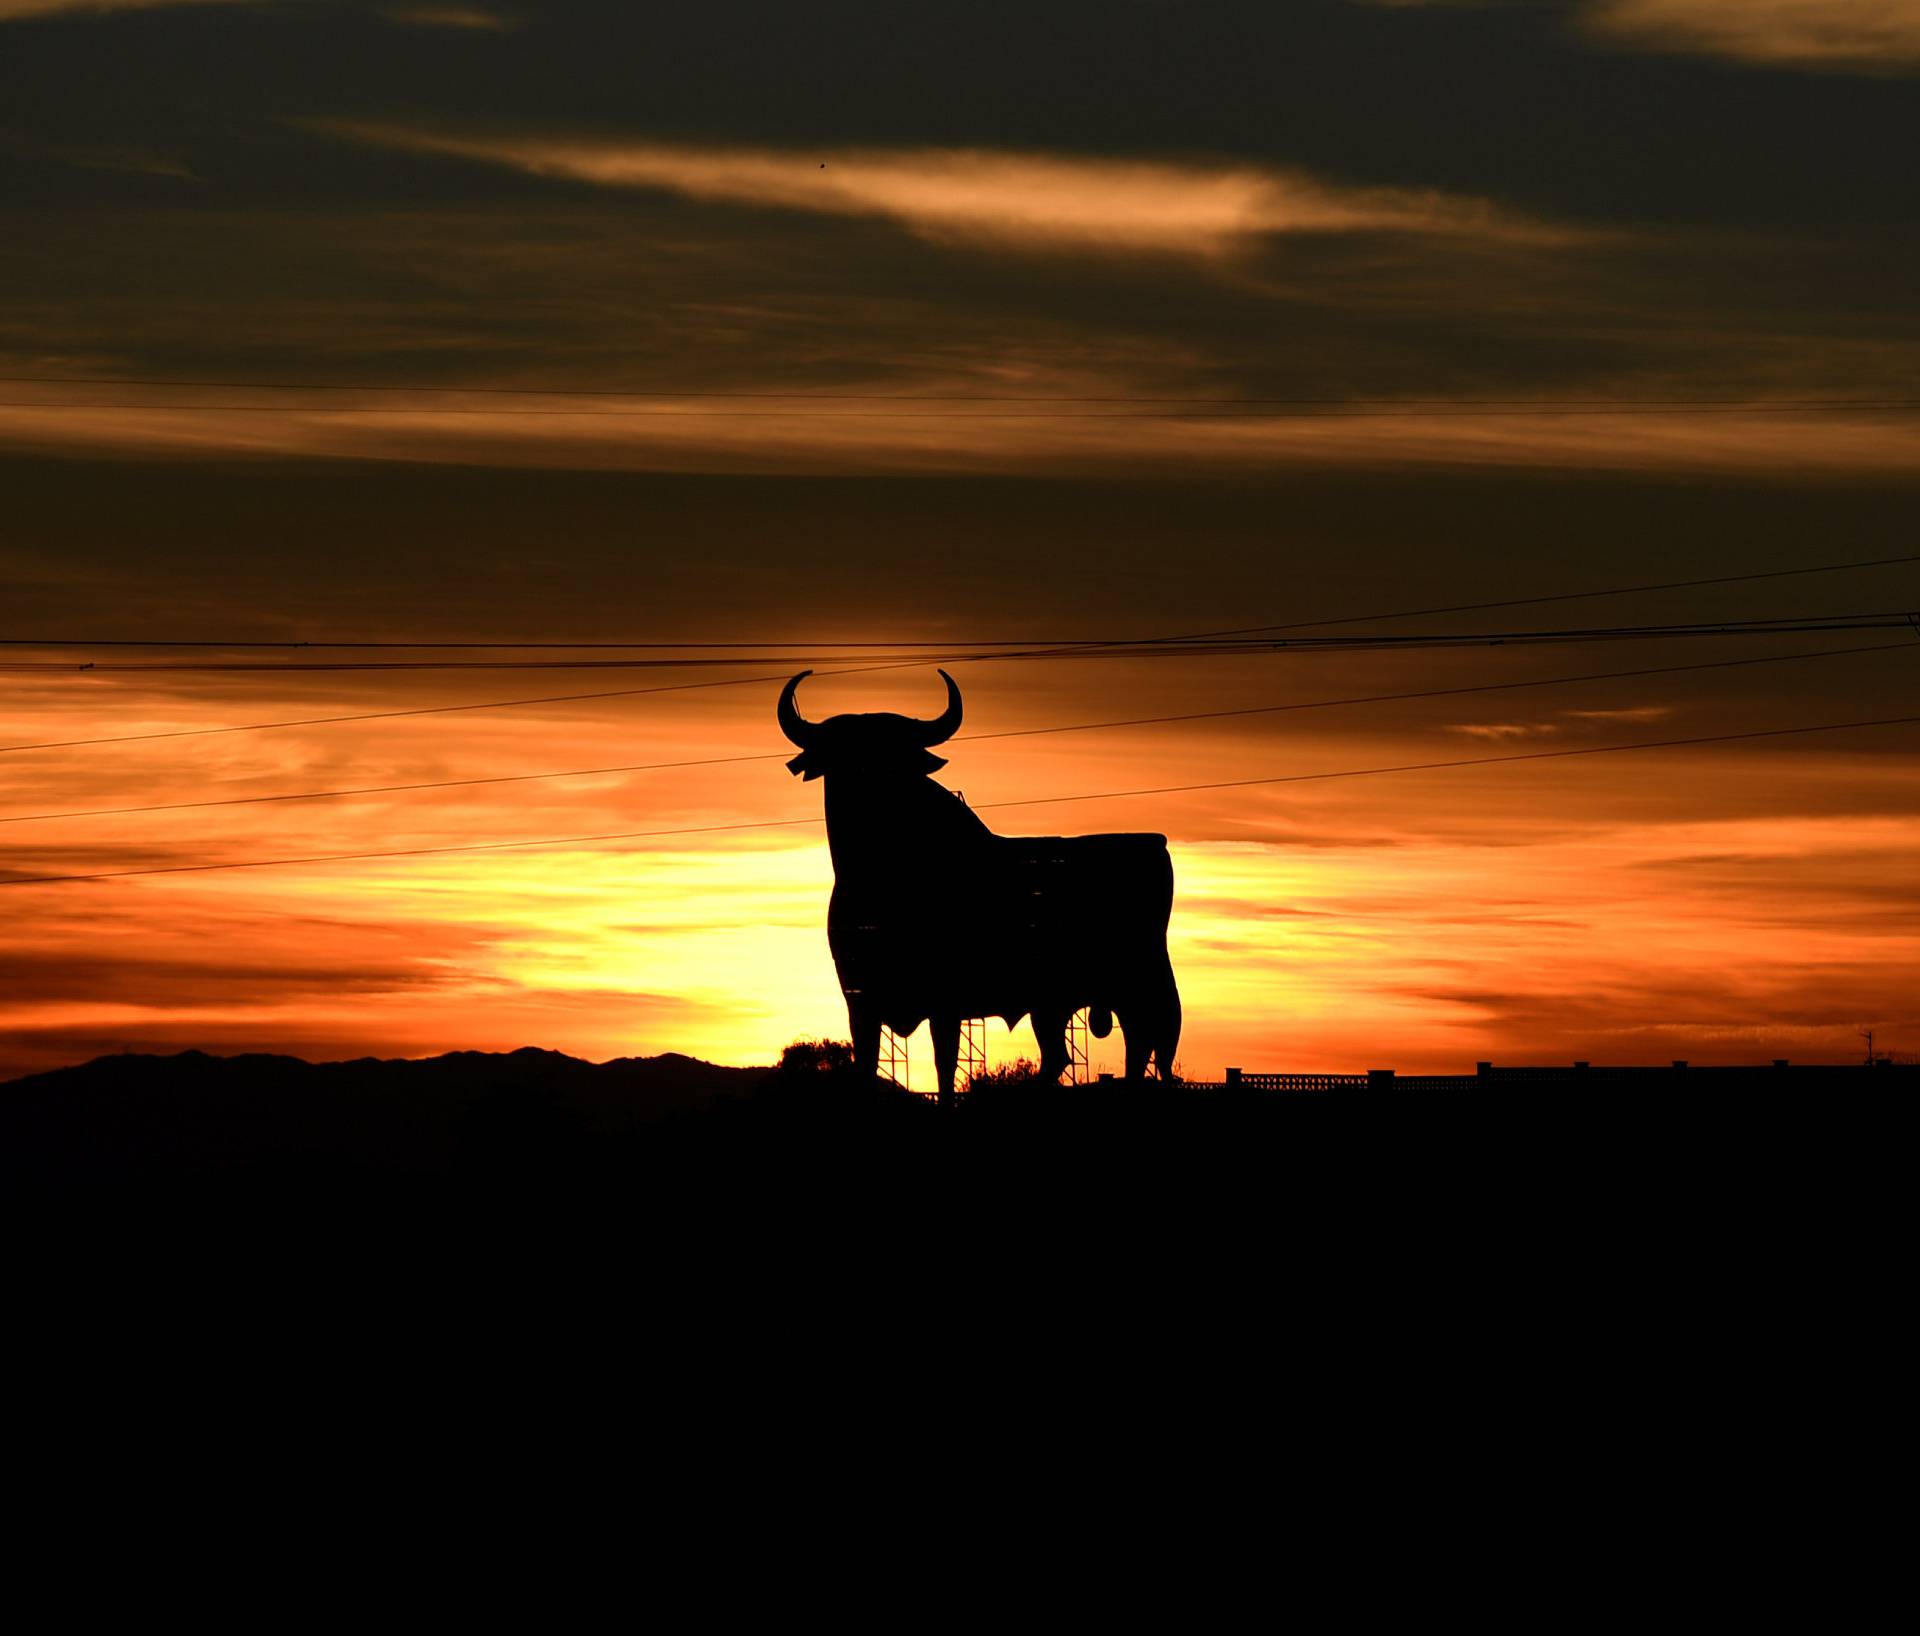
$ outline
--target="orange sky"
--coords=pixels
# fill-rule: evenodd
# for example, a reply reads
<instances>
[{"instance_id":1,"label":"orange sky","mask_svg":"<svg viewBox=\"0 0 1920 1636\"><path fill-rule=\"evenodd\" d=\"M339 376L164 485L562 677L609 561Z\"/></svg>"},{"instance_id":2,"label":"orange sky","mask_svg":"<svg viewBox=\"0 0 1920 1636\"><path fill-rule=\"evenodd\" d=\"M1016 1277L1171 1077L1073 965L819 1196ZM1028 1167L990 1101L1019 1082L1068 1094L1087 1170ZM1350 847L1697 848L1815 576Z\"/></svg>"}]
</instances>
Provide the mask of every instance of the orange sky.
<instances>
[{"instance_id":1,"label":"orange sky","mask_svg":"<svg viewBox=\"0 0 1920 1636\"><path fill-rule=\"evenodd\" d=\"M1179 884L1172 943L1189 1019L1180 1057L1189 1076L1242 1067L1453 1069L1478 1059L1739 1060L1849 1056L1853 1025L1903 1015L1917 942L1911 919L1917 772L1879 732L1822 741L1678 751L988 812L1005 833L1158 826L1171 834ZM593 1058L673 1049L733 1062L767 1061L792 1037L844 1032L822 925L831 872L820 829L793 828L647 842L7 888L6 1070L121 1048L275 1049L330 1056L543 1044ZM785 774L767 686L12 755L6 814L755 753L777 757L728 766L323 801L13 824L0 831L8 871L66 871L589 834L817 815L819 790ZM1227 722L953 744L945 780L979 805L1049 795L1721 731L1728 709L1698 677L1509 692L1418 707L1353 707ZM1050 666L1035 697L1033 664L964 666L970 732L1380 690L1395 662L1371 657ZM114 680L36 678L10 691L5 743L266 720L406 701L571 691L580 674L536 672L478 681L244 682L213 698L166 697ZM932 709L925 671L810 683L812 707ZM1842 671L1862 695L1907 683L1903 650L1779 669ZM1525 674L1506 655L1445 656L1451 684ZM1620 651L1557 650L1536 675L1627 668ZM1032 1048L993 1025L996 1055Z\"/></svg>"},{"instance_id":2,"label":"orange sky","mask_svg":"<svg viewBox=\"0 0 1920 1636\"><path fill-rule=\"evenodd\" d=\"M817 818L821 793L784 772L770 683L37 751L6 746L714 680L715 671L126 672L168 649L35 647L62 639L229 642L199 658L285 660L248 640L717 642L1082 640L1369 616L1368 630L1451 630L1905 611L1920 603L1920 565L1417 618L1400 611L1879 559L1912 551L1920 499L1909 126L1920 9L1901 0L1597 0L1551 8L1366 0L1033 8L713 5L667 14L582 0L538 8L30 2L0 11L0 637L13 664L101 662L93 671L13 670L0 688L0 1077L127 1048L391 1055L546 1045L593 1058L674 1050L737 1064L846 1027L823 934L830 864L817 826L43 885L22 877ZM1027 738L961 737L942 776L1004 833L1165 830L1174 850L1183 1068L1468 1070L1475 1061L1852 1060L1863 1042L1920 1050L1920 792L1912 725L1634 754L999 809L1059 796L1920 714L1920 643L1882 652ZM1804 653L1854 642L1818 636L1360 654L956 664L971 734ZM738 764L115 816L54 817L90 809L727 757ZM909 668L809 683L808 711L936 708L931 671ZM1033 1049L994 1025L997 1057Z\"/></svg>"}]
</instances>

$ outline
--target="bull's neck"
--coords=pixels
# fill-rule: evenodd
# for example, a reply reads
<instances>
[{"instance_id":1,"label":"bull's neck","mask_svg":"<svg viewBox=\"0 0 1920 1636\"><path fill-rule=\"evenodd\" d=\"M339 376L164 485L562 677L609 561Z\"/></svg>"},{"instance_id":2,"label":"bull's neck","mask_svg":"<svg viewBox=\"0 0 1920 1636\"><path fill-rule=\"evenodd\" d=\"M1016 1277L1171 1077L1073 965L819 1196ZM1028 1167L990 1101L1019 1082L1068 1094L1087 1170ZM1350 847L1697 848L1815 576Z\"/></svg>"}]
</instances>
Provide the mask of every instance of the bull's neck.
<instances>
[{"instance_id":1,"label":"bull's neck","mask_svg":"<svg viewBox=\"0 0 1920 1636\"><path fill-rule=\"evenodd\" d=\"M857 874L867 869L891 867L891 859L903 849L916 849L931 843L959 843L988 833L985 824L953 793L926 776L860 779L829 775L825 780L824 809L830 849L837 875Z\"/></svg>"}]
</instances>

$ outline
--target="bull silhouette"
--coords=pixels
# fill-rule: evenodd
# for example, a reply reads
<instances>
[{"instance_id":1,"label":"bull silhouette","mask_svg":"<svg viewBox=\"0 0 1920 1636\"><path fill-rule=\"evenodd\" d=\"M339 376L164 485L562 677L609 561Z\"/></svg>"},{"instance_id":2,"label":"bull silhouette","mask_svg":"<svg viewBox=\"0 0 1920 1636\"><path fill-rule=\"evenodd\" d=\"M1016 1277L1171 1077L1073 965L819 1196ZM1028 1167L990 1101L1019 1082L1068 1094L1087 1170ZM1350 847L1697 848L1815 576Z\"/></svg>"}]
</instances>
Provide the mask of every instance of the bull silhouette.
<instances>
[{"instance_id":1,"label":"bull silhouette","mask_svg":"<svg viewBox=\"0 0 1920 1636\"><path fill-rule=\"evenodd\" d=\"M947 764L930 750L953 736L963 720L960 690L943 669L947 709L931 721L889 713L847 714L809 723L794 703L805 670L787 682L778 705L779 725L801 752L786 764L795 775L824 780L825 817L835 877L828 917L829 942L848 1012L857 1069L877 1072L882 1025L903 1036L930 1021L941 1097L951 1099L962 1019L999 1016L1011 1026L1030 1014L1041 1051L1041 1076L1055 1081L1069 1062L1064 1033L1074 1012L1088 1008L1093 1033L1104 1038L1117 1018L1124 1032L1127 1078L1144 1078L1151 1058L1162 1078L1171 1078L1182 1010L1165 940L1173 893L1173 870L1163 834L1125 833L1070 837L998 836L955 794L928 776Z\"/></svg>"}]
</instances>

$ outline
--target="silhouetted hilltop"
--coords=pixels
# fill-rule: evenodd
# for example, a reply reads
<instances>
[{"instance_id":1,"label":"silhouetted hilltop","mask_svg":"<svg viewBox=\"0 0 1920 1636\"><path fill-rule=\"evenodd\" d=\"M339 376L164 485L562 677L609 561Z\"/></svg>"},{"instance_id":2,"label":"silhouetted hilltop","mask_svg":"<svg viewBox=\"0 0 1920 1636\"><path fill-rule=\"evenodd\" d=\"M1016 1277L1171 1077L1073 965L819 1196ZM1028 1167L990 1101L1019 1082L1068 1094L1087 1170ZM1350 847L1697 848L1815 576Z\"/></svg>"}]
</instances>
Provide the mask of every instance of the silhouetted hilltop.
<instances>
[{"instance_id":1,"label":"silhouetted hilltop","mask_svg":"<svg viewBox=\"0 0 1920 1636\"><path fill-rule=\"evenodd\" d=\"M1597 1223L1617 1220L1621 1199L1794 1201L1813 1185L1841 1185L1902 1147L1914 1104L1912 1070L1598 1071L1582 1075L1364 1083L1328 1092L1133 1082L1057 1087L998 1074L949 1111L854 1071L845 1045L800 1041L775 1068L727 1068L677 1054L591 1063L539 1048L313 1064L288 1056L122 1055L0 1084L0 1193L13 1198L241 1200L250 1212L314 1211L338 1219L381 1200L434 1209L449 1200L527 1219L587 1204L623 1213L655 1207L676 1222L852 1209L879 1224L902 1213L972 1232L1015 1198L1144 1218L1162 1211L1289 1208L1326 1220L1517 1208L1562 1212L1585 1197Z\"/></svg>"},{"instance_id":2,"label":"silhouetted hilltop","mask_svg":"<svg viewBox=\"0 0 1920 1636\"><path fill-rule=\"evenodd\" d=\"M508 1053L461 1051L427 1059L362 1059L316 1064L288 1056L254 1054L223 1058L192 1050L168 1057L127 1053L0 1084L0 1178L15 1185L99 1182L174 1174L340 1168L379 1171L432 1171L529 1163L564 1146L585 1150L658 1122L711 1109L724 1099L746 1097L767 1079L770 1069L724 1067L676 1054L593 1063L530 1046Z\"/></svg>"}]
</instances>

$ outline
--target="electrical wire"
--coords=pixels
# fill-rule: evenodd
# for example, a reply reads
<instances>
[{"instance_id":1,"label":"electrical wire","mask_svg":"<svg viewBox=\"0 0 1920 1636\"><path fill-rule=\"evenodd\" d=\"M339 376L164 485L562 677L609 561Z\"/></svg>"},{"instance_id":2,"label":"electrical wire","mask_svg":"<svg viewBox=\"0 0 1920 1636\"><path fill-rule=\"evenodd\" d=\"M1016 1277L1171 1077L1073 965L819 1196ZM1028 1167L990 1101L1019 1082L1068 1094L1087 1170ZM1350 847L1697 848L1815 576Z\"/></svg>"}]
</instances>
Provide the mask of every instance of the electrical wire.
<instances>
[{"instance_id":1,"label":"electrical wire","mask_svg":"<svg viewBox=\"0 0 1920 1636\"><path fill-rule=\"evenodd\" d=\"M453 704L384 711L342 713L331 716L114 735L0 746L0 753L16 753L309 726L573 702L707 688L752 685L784 681L785 677L748 677L589 693ZM1903 563L1920 557L1892 557L1845 564L1829 564L1695 580L1664 582L1563 593L1482 604L1459 605L1299 622L1291 626L1258 627L1266 631L1311 628L1369 622L1376 619L1403 618L1671 590L1758 579L1844 571ZM836 669L831 675L904 667L891 664ZM932 665L930 658L916 663Z\"/></svg>"},{"instance_id":2,"label":"electrical wire","mask_svg":"<svg viewBox=\"0 0 1920 1636\"><path fill-rule=\"evenodd\" d=\"M1242 404L1299 406L1384 405L1489 405L1519 408L1540 404L1576 409L1593 406L1657 407L1797 406L1848 400L1820 399L1757 399L1749 395L1680 399L1570 398L1502 399L1419 396L1320 396L1092 394L883 393L835 390L749 391L673 388L607 388L226 380L92 376L0 375L0 383L162 389L409 393L450 396L508 396L716 400L1152 404L1212 406Z\"/></svg>"},{"instance_id":3,"label":"electrical wire","mask_svg":"<svg viewBox=\"0 0 1920 1636\"><path fill-rule=\"evenodd\" d=\"M546 642L342 640L309 639L255 640L0 637L0 647L140 647L144 648L426 650L672 650L763 649L769 646L840 648L970 648L1039 646L1063 648L1131 646L1222 638L1452 613L1471 612L1680 589L1691 589L1920 563L1920 552L1865 560L1483 602L1165 636L1134 638L956 638L944 641L799 639L779 638L757 643L734 641L550 641Z\"/></svg>"},{"instance_id":4,"label":"electrical wire","mask_svg":"<svg viewBox=\"0 0 1920 1636\"><path fill-rule=\"evenodd\" d=\"M1428 650L1488 646L1530 646L1617 641L1806 634L1910 628L1916 615L1904 610L1806 617L1779 617L1699 623L1506 631L1372 633L1341 636L1246 637L1199 641L1148 639L1139 644L969 653L875 655L875 659L906 665L1093 659L1166 659L1243 656L1322 651ZM412 672L471 670L633 670L713 668L751 664L809 665L818 655L757 653L742 656L606 659L369 661L195 660L72 662L15 661L0 663L0 673L61 674L96 671L109 673Z\"/></svg>"},{"instance_id":5,"label":"electrical wire","mask_svg":"<svg viewBox=\"0 0 1920 1636\"><path fill-rule=\"evenodd\" d=\"M1363 419L1447 419L1702 416L1855 413L1908 413L1920 408L1920 398L1760 401L1720 404L1667 404L1498 407L1318 408L1241 408L1098 410L908 409L712 409L669 407L645 409L364 405L331 408L285 403L185 403L0 400L0 409L64 412L141 412L163 414L210 414L611 419L618 420L724 418L764 420L896 419L1000 422L1012 420L1086 421L1305 422Z\"/></svg>"},{"instance_id":6,"label":"electrical wire","mask_svg":"<svg viewBox=\"0 0 1920 1636\"><path fill-rule=\"evenodd\" d=\"M1315 773L1290 774L1054 797L1028 798L981 804L985 807L1003 808L1318 781L1605 754L1683 747L1857 729L1920 723L1919 715L1694 736L1629 744L1579 747Z\"/></svg>"},{"instance_id":7,"label":"electrical wire","mask_svg":"<svg viewBox=\"0 0 1920 1636\"><path fill-rule=\"evenodd\" d=\"M1798 661L1912 648L1908 642L1739 659L1320 700L1303 701L958 735L951 743L968 743L1310 710L1354 705L1425 700L1466 695ZM280 793L45 813L0 815L0 824L143 814L298 801L349 798L481 786L594 777L788 759L790 751L777 751L547 772L485 776L327 790Z\"/></svg>"},{"instance_id":8,"label":"electrical wire","mask_svg":"<svg viewBox=\"0 0 1920 1636\"><path fill-rule=\"evenodd\" d=\"M0 754L236 733L520 707L530 705L591 701L786 681L785 673L773 676L733 678L626 689L504 700L495 700L371 712L359 712L272 722L232 724L203 728L162 730L144 733L0 746ZM868 669L900 668L890 665L838 669L824 674L841 675Z\"/></svg>"},{"instance_id":9,"label":"electrical wire","mask_svg":"<svg viewBox=\"0 0 1920 1636\"><path fill-rule=\"evenodd\" d=\"M1632 752L1920 723L1920 714L1707 735L1616 745L1581 747L1389 766L1005 800L980 804L976 811L1363 777L1604 754ZM0 879L0 888L102 880L128 877L595 844L623 840L822 824L825 818L798 818L592 835L398 849L287 858L140 866L128 869Z\"/></svg>"}]
</instances>

